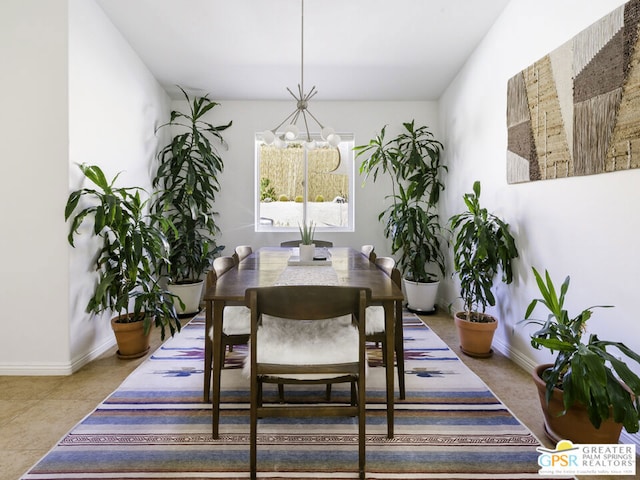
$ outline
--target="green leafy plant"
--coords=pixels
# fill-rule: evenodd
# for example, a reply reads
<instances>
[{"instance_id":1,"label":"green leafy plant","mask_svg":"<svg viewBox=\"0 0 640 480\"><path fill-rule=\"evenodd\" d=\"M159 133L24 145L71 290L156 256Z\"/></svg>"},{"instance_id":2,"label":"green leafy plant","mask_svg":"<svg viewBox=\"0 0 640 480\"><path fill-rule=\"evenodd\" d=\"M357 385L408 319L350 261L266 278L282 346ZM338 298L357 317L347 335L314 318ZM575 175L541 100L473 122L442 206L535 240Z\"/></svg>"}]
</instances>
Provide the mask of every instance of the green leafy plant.
<instances>
[{"instance_id":1,"label":"green leafy plant","mask_svg":"<svg viewBox=\"0 0 640 480\"><path fill-rule=\"evenodd\" d=\"M214 144L227 147L221 133L231 126L231 122L216 127L203 119L218 104L205 96L192 98L180 87L189 105L189 113L172 111L169 122L157 128L168 128L179 132L174 135L171 140L158 154L159 164L152 184L158 191L153 201L152 210L169 219L172 226L166 233L171 247L169 261L164 264L164 269L174 283L197 281L210 267L213 260L225 247L217 244L215 237L220 231L215 219L217 212L212 210L220 186L218 177L225 165Z\"/></svg>"},{"instance_id":2,"label":"green leafy plant","mask_svg":"<svg viewBox=\"0 0 640 480\"><path fill-rule=\"evenodd\" d=\"M262 178L260 182L260 201L264 202L265 201L275 201L277 197L276 191L271 182L269 178Z\"/></svg>"},{"instance_id":3,"label":"green leafy plant","mask_svg":"<svg viewBox=\"0 0 640 480\"><path fill-rule=\"evenodd\" d=\"M407 279L418 282L433 282L437 277L429 268L433 264L443 276L445 269L443 246L445 242L437 211L440 194L445 188L440 176L448 168L440 163L440 155L443 148L426 126L416 127L414 122L403 123L403 132L389 141L385 140L386 126L368 144L354 147L357 157L369 155L360 165L360 173L377 180L378 175L388 175L392 182L393 193L388 197L394 202L379 215L378 220L384 222L384 233L386 238L391 239L391 254L399 254L398 265Z\"/></svg>"},{"instance_id":4,"label":"green leafy plant","mask_svg":"<svg viewBox=\"0 0 640 480\"><path fill-rule=\"evenodd\" d=\"M461 296L463 300L467 321L480 321L483 316L471 314L478 311L484 313L487 305L495 306L495 298L491 290L496 276L502 271L502 281L507 284L513 281L512 260L518 256L515 241L510 232L509 225L480 206L481 185L477 180L473 185L473 192L464 194L463 199L468 211L450 217L451 230L456 232L454 246L454 267L459 277L461 285Z\"/></svg>"},{"instance_id":5,"label":"green leafy plant","mask_svg":"<svg viewBox=\"0 0 640 480\"><path fill-rule=\"evenodd\" d=\"M301 238L301 243L304 245L309 245L313 244L315 232L315 225L313 221L308 224L299 225L299 229Z\"/></svg>"},{"instance_id":6,"label":"green leafy plant","mask_svg":"<svg viewBox=\"0 0 640 480\"><path fill-rule=\"evenodd\" d=\"M563 390L564 413L574 404L583 404L586 408L591 422L595 428L599 428L603 420L609 418L612 411L614 421L622 424L629 433L639 432L640 404L640 378L630 370L626 363L607 351L607 347L613 347L630 359L640 365L640 356L622 343L600 340L596 334L590 334L587 343L583 341L587 321L591 318L593 308L609 308L610 306L603 305L586 308L572 318L564 307L564 303L570 282L570 276L566 277L560 288L559 295L546 269L544 279L534 267L533 272L542 297L532 300L526 311L524 322L538 325L542 327L531 335L531 345L537 349L546 348L552 353L557 352L553 366L543 372L542 377L546 384L546 402L550 400L555 386ZM549 311L547 320L529 319L538 303L544 305Z\"/></svg>"},{"instance_id":7,"label":"green leafy plant","mask_svg":"<svg viewBox=\"0 0 640 480\"><path fill-rule=\"evenodd\" d=\"M98 165L79 165L83 173L97 188L84 188L70 193L65 209L65 220L71 221L68 241L72 247L80 227L86 221L93 220L92 234L102 239L102 244L96 255L95 267L99 274L98 282L86 308L87 312L96 314L108 310L121 314L131 314L131 321L144 320L145 332L149 331L152 320L161 330L161 337L165 337L165 327L169 327L172 335L181 328L174 304L173 296L159 285L155 266L168 261L169 246L162 227L167 227L162 218L151 222L151 217L145 214L148 200L142 200L141 193L145 193L141 187L115 187L119 173L109 182ZM84 207L80 205L81 200L91 205Z\"/></svg>"}]
</instances>

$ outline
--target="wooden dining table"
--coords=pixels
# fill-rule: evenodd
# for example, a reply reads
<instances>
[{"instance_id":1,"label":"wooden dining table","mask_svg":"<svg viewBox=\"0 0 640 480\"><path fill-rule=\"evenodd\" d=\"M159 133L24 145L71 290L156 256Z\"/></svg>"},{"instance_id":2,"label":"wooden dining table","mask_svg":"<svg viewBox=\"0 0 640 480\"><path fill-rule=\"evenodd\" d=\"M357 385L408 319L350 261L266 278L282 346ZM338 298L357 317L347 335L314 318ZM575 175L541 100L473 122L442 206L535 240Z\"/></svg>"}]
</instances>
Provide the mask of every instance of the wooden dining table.
<instances>
[{"instance_id":1,"label":"wooden dining table","mask_svg":"<svg viewBox=\"0 0 640 480\"><path fill-rule=\"evenodd\" d=\"M245 305L245 293L248 288L277 285L285 270L298 269L306 269L304 272L313 283L322 283L322 279L313 279L315 266L290 266L289 261L297 255L297 248L265 247L257 250L219 278L213 286L207 288L204 295L206 313L204 387L204 401L209 402L212 387L212 430L214 439L219 437L220 399L220 382L224 356L212 352L220 352L222 345L223 308L228 305ZM401 328L402 319L397 317L403 297L402 290L379 268L358 250L346 247L332 247L322 250L326 255L328 261L318 263L331 264L337 286L366 287L371 290L371 305L383 305L385 313L385 330L386 338L384 355L389 359L391 368L386 368L386 388L388 437L393 438L394 408L394 371L393 364L396 323ZM208 334L213 326L213 339ZM305 284L305 280L296 280L296 283Z\"/></svg>"}]
</instances>

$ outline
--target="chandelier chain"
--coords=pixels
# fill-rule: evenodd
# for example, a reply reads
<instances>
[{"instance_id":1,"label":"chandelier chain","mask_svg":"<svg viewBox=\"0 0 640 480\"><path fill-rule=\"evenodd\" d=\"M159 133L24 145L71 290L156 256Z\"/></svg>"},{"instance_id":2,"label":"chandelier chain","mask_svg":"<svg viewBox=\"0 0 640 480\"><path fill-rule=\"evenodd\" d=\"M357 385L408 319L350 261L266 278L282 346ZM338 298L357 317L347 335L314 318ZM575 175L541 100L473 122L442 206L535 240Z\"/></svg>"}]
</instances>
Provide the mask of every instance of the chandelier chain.
<instances>
[{"instance_id":1,"label":"chandelier chain","mask_svg":"<svg viewBox=\"0 0 640 480\"><path fill-rule=\"evenodd\" d=\"M287 141L295 140L298 136L300 131L297 126L298 121L302 116L306 138L305 147L309 149L316 148L316 141L312 138L309 127L309 118L315 121L321 130L321 137L332 147L336 147L340 144L341 140L340 136L330 127L324 127L320 121L310 112L308 108L309 102L318 92L314 85L309 92L305 94L304 85L304 0L301 0L301 26L300 79L297 96L288 86L286 89L296 102L296 109L290 114L274 129L265 131L262 136L264 142L270 144L275 142L277 146L282 147L286 146ZM277 131L288 122L290 122L285 128L284 134Z\"/></svg>"}]
</instances>

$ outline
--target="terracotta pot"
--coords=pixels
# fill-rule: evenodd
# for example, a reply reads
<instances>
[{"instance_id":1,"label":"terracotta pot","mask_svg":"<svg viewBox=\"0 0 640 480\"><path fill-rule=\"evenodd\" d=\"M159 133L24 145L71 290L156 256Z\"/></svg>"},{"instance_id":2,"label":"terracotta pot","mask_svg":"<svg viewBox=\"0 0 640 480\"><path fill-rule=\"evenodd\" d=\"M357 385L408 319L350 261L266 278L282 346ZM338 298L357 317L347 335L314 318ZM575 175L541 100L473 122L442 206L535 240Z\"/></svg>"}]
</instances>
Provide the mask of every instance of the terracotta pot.
<instances>
[{"instance_id":1,"label":"terracotta pot","mask_svg":"<svg viewBox=\"0 0 640 480\"><path fill-rule=\"evenodd\" d=\"M142 357L147 353L150 347L149 333L144 334L144 324L143 320L131 322L121 322L120 320L128 315L121 315L111 319L111 325L115 335L118 347L117 356L124 359L130 359Z\"/></svg>"},{"instance_id":2,"label":"terracotta pot","mask_svg":"<svg viewBox=\"0 0 640 480\"><path fill-rule=\"evenodd\" d=\"M498 324L497 319L490 315L477 312L472 312L473 315L478 315L483 317L489 321L477 322L466 321L466 312L458 312L455 317L455 321L460 341L460 347L463 353L469 356L481 358L485 358L491 356L493 352L491 348L493 337Z\"/></svg>"},{"instance_id":3,"label":"terracotta pot","mask_svg":"<svg viewBox=\"0 0 640 480\"><path fill-rule=\"evenodd\" d=\"M561 440L570 440L575 443L586 444L599 444L618 443L623 424L614 422L611 417L603 422L598 430L591 423L584 405L577 404L570 408L564 415L560 415L564 408L562 390L555 387L548 406L546 400L546 384L541 377L543 371L550 368L553 364L543 364L536 367L532 375L534 381L537 387L544 418L544 427L546 435L555 443Z\"/></svg>"}]
</instances>

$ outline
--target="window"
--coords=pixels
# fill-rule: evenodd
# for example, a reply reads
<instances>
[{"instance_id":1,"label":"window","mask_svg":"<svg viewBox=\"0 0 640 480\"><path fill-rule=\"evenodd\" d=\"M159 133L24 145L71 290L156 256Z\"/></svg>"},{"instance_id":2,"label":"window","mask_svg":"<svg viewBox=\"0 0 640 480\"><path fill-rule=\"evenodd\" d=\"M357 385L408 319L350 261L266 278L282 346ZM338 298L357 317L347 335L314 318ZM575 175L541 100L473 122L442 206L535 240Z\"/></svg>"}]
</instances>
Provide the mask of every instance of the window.
<instances>
[{"instance_id":1,"label":"window","mask_svg":"<svg viewBox=\"0 0 640 480\"><path fill-rule=\"evenodd\" d=\"M337 147L331 147L316 136L317 147L312 150L305 149L302 142L292 142L281 148L274 145L267 145L261 139L261 134L256 134L256 174L257 184L256 231L298 231L299 225L314 222L317 231L353 231L354 219L353 184L354 180L353 135L341 134L342 143Z\"/></svg>"}]
</instances>

